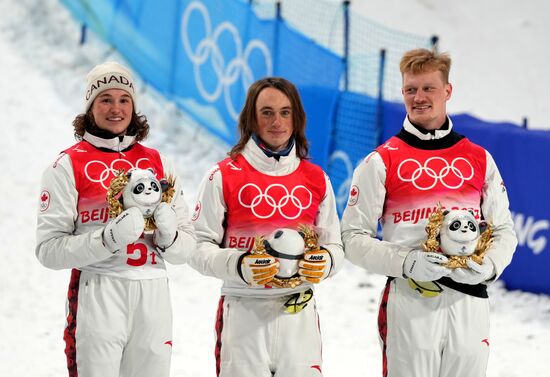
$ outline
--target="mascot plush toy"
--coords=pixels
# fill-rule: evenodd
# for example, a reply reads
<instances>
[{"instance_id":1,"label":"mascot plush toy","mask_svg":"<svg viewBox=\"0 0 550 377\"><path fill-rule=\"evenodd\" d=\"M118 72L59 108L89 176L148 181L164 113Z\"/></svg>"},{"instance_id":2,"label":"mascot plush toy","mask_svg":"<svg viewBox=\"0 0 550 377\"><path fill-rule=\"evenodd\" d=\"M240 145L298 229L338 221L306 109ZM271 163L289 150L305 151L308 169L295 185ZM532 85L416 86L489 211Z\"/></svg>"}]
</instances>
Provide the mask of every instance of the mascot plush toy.
<instances>
[{"instance_id":1,"label":"mascot plush toy","mask_svg":"<svg viewBox=\"0 0 550 377\"><path fill-rule=\"evenodd\" d=\"M441 204L438 204L437 209L430 214L428 224L426 227L427 238L422 244L423 250L427 252L437 252L445 254L449 261L444 265L450 269L465 268L469 268L467 264L467 260L471 260L479 264L481 264L486 253L492 242L492 226L488 223L484 221L478 223L471 211L461 210L443 210ZM409 278L408 281L410 287L426 297L433 297L439 295L442 291L442 287L436 282L418 282Z\"/></svg>"},{"instance_id":2,"label":"mascot plush toy","mask_svg":"<svg viewBox=\"0 0 550 377\"><path fill-rule=\"evenodd\" d=\"M161 183L156 177L152 170L136 169L128 174L128 182L122 192L121 201L124 209L135 207L139 208L145 218L148 218L152 216L155 209L160 203L162 198Z\"/></svg>"},{"instance_id":3,"label":"mascot plush toy","mask_svg":"<svg viewBox=\"0 0 550 377\"><path fill-rule=\"evenodd\" d=\"M467 256L471 255L475 252L480 233L480 227L476 220L472 211L461 210L443 211L444 218L440 230L440 247L444 254L455 256Z\"/></svg>"},{"instance_id":4,"label":"mascot plush toy","mask_svg":"<svg viewBox=\"0 0 550 377\"><path fill-rule=\"evenodd\" d=\"M267 253L277 258L280 264L279 271L276 277L284 279L294 277L298 272L298 261L303 258L305 245L304 239L301 233L293 229L284 228L280 228L271 233L265 240L264 243Z\"/></svg>"},{"instance_id":5,"label":"mascot plush toy","mask_svg":"<svg viewBox=\"0 0 550 377\"><path fill-rule=\"evenodd\" d=\"M157 206L162 202L170 203L174 194L174 180L171 176L170 178L158 180L152 169L140 169L138 168L126 173L122 170L117 173L111 181L107 194L107 201L109 205L109 213L112 218L116 217L124 210L128 208L135 207L139 208L145 219L145 230L153 230L157 228L154 223L153 214Z\"/></svg>"},{"instance_id":6,"label":"mascot plush toy","mask_svg":"<svg viewBox=\"0 0 550 377\"><path fill-rule=\"evenodd\" d=\"M492 242L492 227L489 223L482 221L478 223L471 211L459 210L447 210L443 211L439 203L436 211L432 212L429 217L428 225L426 226L427 238L422 244L423 250L431 252L441 252L449 257L449 261L445 266L451 268L467 268L466 260L471 259L477 263L481 263L485 254Z\"/></svg>"},{"instance_id":7,"label":"mascot plush toy","mask_svg":"<svg viewBox=\"0 0 550 377\"><path fill-rule=\"evenodd\" d=\"M268 285L279 288L294 288L306 281L313 283L318 283L328 276L332 263L330 255L327 251L319 247L317 234L311 226L300 224L297 230L286 228L277 229L267 236L256 236L250 256L244 258L249 265L254 267L257 272L258 277L251 279L262 282L260 285ZM270 266L261 268L260 263L264 265Z\"/></svg>"}]
</instances>

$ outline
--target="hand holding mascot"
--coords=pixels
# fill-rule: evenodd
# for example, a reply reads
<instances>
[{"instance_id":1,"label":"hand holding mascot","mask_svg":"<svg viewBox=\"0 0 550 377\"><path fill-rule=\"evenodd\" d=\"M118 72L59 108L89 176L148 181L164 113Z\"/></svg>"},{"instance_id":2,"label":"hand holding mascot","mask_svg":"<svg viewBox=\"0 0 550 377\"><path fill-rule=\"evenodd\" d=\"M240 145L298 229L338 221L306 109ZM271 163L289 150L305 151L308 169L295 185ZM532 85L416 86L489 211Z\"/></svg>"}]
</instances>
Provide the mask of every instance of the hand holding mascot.
<instances>
[{"instance_id":1,"label":"hand holding mascot","mask_svg":"<svg viewBox=\"0 0 550 377\"><path fill-rule=\"evenodd\" d=\"M166 248L172 245L177 236L177 220L175 211L170 205L175 192L174 188L175 180L171 177L158 180L152 169L141 169L137 168L126 173L121 169L111 181L107 194L107 201L109 205L109 213L111 217L116 218L126 211L138 209L144 220L144 231L154 231L154 242L158 249L164 252Z\"/></svg>"}]
</instances>

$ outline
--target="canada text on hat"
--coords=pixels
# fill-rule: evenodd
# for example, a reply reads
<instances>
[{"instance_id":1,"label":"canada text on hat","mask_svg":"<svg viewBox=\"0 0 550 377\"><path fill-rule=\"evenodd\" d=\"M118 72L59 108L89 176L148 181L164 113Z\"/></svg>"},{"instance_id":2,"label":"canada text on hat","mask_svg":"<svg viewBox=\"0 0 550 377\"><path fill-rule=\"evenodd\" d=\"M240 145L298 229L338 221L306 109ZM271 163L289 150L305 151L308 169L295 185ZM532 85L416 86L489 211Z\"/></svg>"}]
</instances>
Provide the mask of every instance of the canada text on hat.
<instances>
[{"instance_id":1,"label":"canada text on hat","mask_svg":"<svg viewBox=\"0 0 550 377\"><path fill-rule=\"evenodd\" d=\"M129 93L132 99L135 109L136 99L132 75L127 68L116 62L107 62L96 66L87 74L87 83L85 97L85 110L88 110L96 97L102 92L109 89L122 89Z\"/></svg>"}]
</instances>

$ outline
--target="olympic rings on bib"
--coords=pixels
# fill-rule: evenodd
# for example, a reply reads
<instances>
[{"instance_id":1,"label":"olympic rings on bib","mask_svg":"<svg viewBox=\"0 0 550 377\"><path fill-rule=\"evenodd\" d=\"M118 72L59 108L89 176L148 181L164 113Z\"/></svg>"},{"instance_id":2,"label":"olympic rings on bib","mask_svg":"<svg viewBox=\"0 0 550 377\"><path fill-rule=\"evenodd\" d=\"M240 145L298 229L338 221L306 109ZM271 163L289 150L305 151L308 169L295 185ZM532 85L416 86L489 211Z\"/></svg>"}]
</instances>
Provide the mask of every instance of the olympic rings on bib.
<instances>
[{"instance_id":1,"label":"olympic rings on bib","mask_svg":"<svg viewBox=\"0 0 550 377\"><path fill-rule=\"evenodd\" d=\"M439 182L444 186L450 189L458 189L467 181L473 178L474 174L474 170L469 161L462 157L458 157L453 159L450 164L443 158L436 156L428 159L422 164L418 161L412 158L405 159L399 165L397 171L398 177L404 182L411 182L418 189L423 191L432 189ZM410 170L411 163L416 167L409 176L404 176L404 170Z\"/></svg>"}]
</instances>

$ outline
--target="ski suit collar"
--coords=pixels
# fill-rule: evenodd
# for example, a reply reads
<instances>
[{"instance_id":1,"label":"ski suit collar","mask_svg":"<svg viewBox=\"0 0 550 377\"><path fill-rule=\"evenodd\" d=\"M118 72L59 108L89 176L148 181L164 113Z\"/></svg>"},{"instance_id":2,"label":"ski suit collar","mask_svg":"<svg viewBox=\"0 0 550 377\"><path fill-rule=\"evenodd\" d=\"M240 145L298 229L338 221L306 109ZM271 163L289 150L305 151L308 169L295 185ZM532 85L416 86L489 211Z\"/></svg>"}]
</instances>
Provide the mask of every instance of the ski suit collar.
<instances>
[{"instance_id":1,"label":"ski suit collar","mask_svg":"<svg viewBox=\"0 0 550 377\"><path fill-rule=\"evenodd\" d=\"M429 140L440 139L448 135L452 131L453 125L451 119L447 116L447 120L441 129L433 130L434 131L423 132L412 124L407 115L403 123L403 128L409 133L414 135L418 138L422 140ZM448 127L444 127L447 125L448 123Z\"/></svg>"},{"instance_id":2,"label":"ski suit collar","mask_svg":"<svg viewBox=\"0 0 550 377\"><path fill-rule=\"evenodd\" d=\"M106 139L99 137L87 132L83 136L83 140L85 140L97 148L110 150L118 152L125 150L132 146L135 142L135 136L124 135L121 139L119 136L110 139Z\"/></svg>"},{"instance_id":3,"label":"ski suit collar","mask_svg":"<svg viewBox=\"0 0 550 377\"><path fill-rule=\"evenodd\" d=\"M294 138L292 137L289 142L287 146L287 147L282 150L277 152L273 151L267 147L263 141L261 140L257 134L254 133L250 136L263 151L268 157L273 157L278 160L281 156L288 156L288 155L294 146Z\"/></svg>"},{"instance_id":4,"label":"ski suit collar","mask_svg":"<svg viewBox=\"0 0 550 377\"><path fill-rule=\"evenodd\" d=\"M250 138L242 152L243 157L256 169L264 173L274 175L282 175L291 173L298 167L300 160L296 155L296 150L295 145L293 145L287 156L279 156L278 160L274 157L268 157L252 138Z\"/></svg>"}]
</instances>

